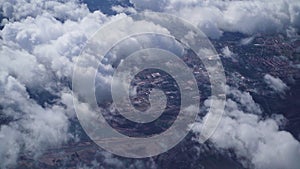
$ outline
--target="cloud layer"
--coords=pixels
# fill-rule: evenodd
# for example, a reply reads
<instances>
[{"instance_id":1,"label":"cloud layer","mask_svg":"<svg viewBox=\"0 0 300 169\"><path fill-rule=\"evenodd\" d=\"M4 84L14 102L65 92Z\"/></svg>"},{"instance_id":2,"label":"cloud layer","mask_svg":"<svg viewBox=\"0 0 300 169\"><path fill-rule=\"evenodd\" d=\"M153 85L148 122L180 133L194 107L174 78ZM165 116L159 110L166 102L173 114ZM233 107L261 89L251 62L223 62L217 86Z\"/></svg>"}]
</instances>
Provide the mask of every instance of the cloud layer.
<instances>
[{"instance_id":1,"label":"cloud layer","mask_svg":"<svg viewBox=\"0 0 300 169\"><path fill-rule=\"evenodd\" d=\"M107 16L99 11L91 13L85 5L76 0L52 0L48 1L0 0L0 8L5 18L2 22L5 26L0 32L0 119L2 124L0 130L0 169L15 165L21 153L36 158L46 149L50 147L56 147L77 137L69 132L70 122L75 116L72 102L71 87L72 70L77 57L87 40L103 25L120 17L127 17L124 13L114 16ZM280 116L261 118L262 110L249 93L242 92L237 89L228 87L229 92L224 117L219 128L210 140L218 149L233 150L245 167L261 169L277 168L296 169L300 166L300 144L290 133L280 130L281 123L284 118ZM164 0L160 1L146 0L130 0L135 8L114 7L115 11L133 13L140 10L149 10L165 12L185 18L189 22L197 26L210 37L219 38L224 31L239 32L250 35L261 33L283 33L287 31L300 29L300 4L297 0L253 1L242 1ZM283 92L289 87L279 79L267 74L264 79L271 89L277 92ZM154 25L140 23L140 29L168 32ZM124 31L129 23L123 23L111 37L117 39ZM119 166L123 165L120 161L116 161L110 154L105 154L106 162ZM223 54L228 57L235 55L227 47L223 49ZM201 122L194 124L194 131L199 133ZM143 166L138 162L131 168ZM89 58L86 64L93 63L93 59ZM210 100L208 99L204 104L208 107ZM109 79L100 76L104 82ZM107 71L108 67L103 67L103 71Z\"/></svg>"},{"instance_id":2,"label":"cloud layer","mask_svg":"<svg viewBox=\"0 0 300 169\"><path fill-rule=\"evenodd\" d=\"M290 133L279 129L282 124L283 124L284 120L283 116L279 115L269 118L263 118L260 116L261 110L259 106L253 101L252 97L249 93L240 91L236 89L228 87L229 97L226 102L226 106L223 119L222 120L219 127L210 139L218 149L234 150L234 151L238 158L246 168L266 169L270 168L279 169L286 168L291 169L295 169L299 167L300 163L298 159L300 155L300 144ZM194 124L194 130L196 133L201 131L201 122ZM205 101L205 104L208 108L210 104L210 99Z\"/></svg>"},{"instance_id":3,"label":"cloud layer","mask_svg":"<svg viewBox=\"0 0 300 169\"><path fill-rule=\"evenodd\" d=\"M279 0L269 1L265 0L245 1L216 1L210 0L206 1L200 0L189 0L185 1L177 0L167 0L159 1L159 3L165 5L160 5L148 0L131 0L131 1L137 9L161 11L179 16L184 18L201 29L205 33L210 37L217 38L221 36L223 31L238 32L247 34L266 33L285 33L289 29L296 28L299 32L300 26L300 3L296 0Z\"/></svg>"},{"instance_id":4,"label":"cloud layer","mask_svg":"<svg viewBox=\"0 0 300 169\"><path fill-rule=\"evenodd\" d=\"M90 13L86 6L74 1L69 1L65 3L62 1L34 1L30 2L24 1L5 1L1 0L0 6L8 22L1 31L1 36L0 61L2 64L0 68L0 92L1 96L0 101L1 108L0 113L1 121L5 121L6 125L1 125L0 134L0 168L5 168L15 164L20 154L21 153L33 158L37 158L45 150L51 147L57 147L66 142L74 137L69 131L70 123L70 119L74 118L74 113L70 85L73 66L75 57L79 55L82 47L86 41L108 18L99 11Z\"/></svg>"}]
</instances>

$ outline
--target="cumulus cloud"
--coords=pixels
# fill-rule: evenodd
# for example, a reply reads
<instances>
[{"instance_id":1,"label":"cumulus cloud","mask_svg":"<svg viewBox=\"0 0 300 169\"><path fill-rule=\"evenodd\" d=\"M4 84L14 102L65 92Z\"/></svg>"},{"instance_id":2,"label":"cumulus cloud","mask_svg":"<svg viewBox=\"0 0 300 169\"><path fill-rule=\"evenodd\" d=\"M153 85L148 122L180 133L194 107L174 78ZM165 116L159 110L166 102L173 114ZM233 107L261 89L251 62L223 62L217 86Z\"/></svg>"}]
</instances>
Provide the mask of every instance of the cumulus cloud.
<instances>
[{"instance_id":1,"label":"cumulus cloud","mask_svg":"<svg viewBox=\"0 0 300 169\"><path fill-rule=\"evenodd\" d=\"M128 17L124 14L109 17L98 11L91 13L85 5L76 0L52 0L48 1L0 0L0 8L3 16L8 19L2 20L4 27L0 32L0 64L0 118L3 116L8 117L0 129L0 168L10 167L16 163L20 153L26 153L37 158L47 147L58 146L75 137L69 132L70 119L74 118L74 114L71 91L71 80L73 67L78 55L88 39L105 23L123 17ZM239 1L165 0L161 1L139 0L129 0L136 8L126 8L118 6L113 8L116 12L134 13L139 10L146 10L161 11L180 16L197 26L210 37L215 38L221 37L224 31L236 31L247 34L285 32L288 28L299 29L300 25L300 5L297 0L255 1ZM230 97L227 101L224 118L211 140L220 149L233 149L237 155L244 163L248 167L252 165L259 169L278 168L295 169L300 166L298 158L300 156L299 143L291 134L285 131L280 131L280 120L271 118L261 119L262 110L249 93L240 91L236 89L230 89ZM109 43L116 40L128 32L133 33L137 30L154 31L167 34L169 31L153 24L144 22L135 23L136 27L131 30L127 30L128 25L134 24L129 20L115 29L115 33L103 41ZM275 91L283 93L288 87L279 79L267 74L264 78L265 82ZM98 74L103 90L107 89L106 84L109 78L104 75L112 72L112 68L100 64L100 70L105 74ZM111 163L115 166L119 167L124 164L105 153L106 163ZM139 42L133 46L129 43L119 50L133 50L134 47L139 48ZM223 50L224 57L234 55L226 46ZM145 167L139 161L129 167L134 168ZM95 56L86 59L86 64L95 63ZM244 39L243 44L249 44L254 38ZM85 87L84 78L88 74L82 74L82 86ZM210 101L208 99L205 104L208 107ZM202 123L196 123L199 127ZM87 108L84 104L82 108Z\"/></svg>"},{"instance_id":2,"label":"cumulus cloud","mask_svg":"<svg viewBox=\"0 0 300 169\"><path fill-rule=\"evenodd\" d=\"M291 26L300 30L299 23L300 23L299 12L300 5L297 0L282 0L268 1L264 0L248 1L216 1L210 0L206 1L200 0L190 0L186 1L174 0L168 0L162 1L165 5L158 8L154 1L143 0L135 1L130 1L137 7L144 10L162 11L176 15L184 18L201 29L205 33L210 37L217 38L221 36L223 31L238 32L246 34L267 33L285 33Z\"/></svg>"},{"instance_id":3,"label":"cumulus cloud","mask_svg":"<svg viewBox=\"0 0 300 169\"><path fill-rule=\"evenodd\" d=\"M57 105L43 107L34 100L31 99L26 90L26 86L17 79L5 72L0 72L1 78L0 80L1 88L0 87L2 97L0 98L3 115L12 119L7 126L1 126L0 135L0 153L1 161L5 162L0 164L2 168L8 167L16 162L19 152L28 153L33 153L35 156L41 153L46 147L59 145L68 139L68 118L64 111L65 111L64 107Z\"/></svg>"},{"instance_id":4,"label":"cumulus cloud","mask_svg":"<svg viewBox=\"0 0 300 169\"><path fill-rule=\"evenodd\" d=\"M59 146L74 137L69 131L70 123L70 119L74 118L74 113L70 86L73 66L76 58L79 54L83 45L90 36L105 22L110 18L98 11L91 14L86 6L75 1L24 1L20 0L6 1L1 0L0 4L0 8L4 17L9 18L0 33L1 37L0 58L1 65L0 70L0 107L1 122L0 135L0 168L9 168L16 164L18 158L21 153L31 157L36 158L44 152L47 148Z\"/></svg>"},{"instance_id":5,"label":"cumulus cloud","mask_svg":"<svg viewBox=\"0 0 300 169\"><path fill-rule=\"evenodd\" d=\"M0 8L2 12L3 16L9 18L10 21L14 21L23 19L29 17L35 18L36 17L44 13L48 13L52 16L60 20L77 20L83 18L89 11L85 4L80 4L78 0L49 0L45 1L41 0L34 1L14 0L9 1L5 0L1 0L0 3Z\"/></svg>"},{"instance_id":6,"label":"cumulus cloud","mask_svg":"<svg viewBox=\"0 0 300 169\"><path fill-rule=\"evenodd\" d=\"M113 5L112 10L118 13L126 13L133 14L137 13L136 9L132 7L123 7L119 5L118 6L114 6Z\"/></svg>"},{"instance_id":7,"label":"cumulus cloud","mask_svg":"<svg viewBox=\"0 0 300 169\"><path fill-rule=\"evenodd\" d=\"M230 50L228 46L226 46L222 49L222 53L225 58L230 58L234 56L235 54L231 51Z\"/></svg>"},{"instance_id":8,"label":"cumulus cloud","mask_svg":"<svg viewBox=\"0 0 300 169\"><path fill-rule=\"evenodd\" d=\"M266 169L270 168L279 169L283 168L290 169L295 169L299 167L300 163L297 157L300 157L300 143L288 132L279 130L279 127L284 118L280 115L275 118L263 118L257 113L261 113L261 110L251 97L248 92L241 92L238 90L233 88L229 88L229 93L234 95L233 97L229 97L226 102L226 107L224 112L224 116L219 126L213 135L210 140L217 148L229 150L230 149L234 151L238 158L246 168ZM196 123L193 130L197 133L201 127L202 123ZM209 99L205 101L205 105L209 108L210 103Z\"/></svg>"},{"instance_id":9,"label":"cumulus cloud","mask_svg":"<svg viewBox=\"0 0 300 169\"><path fill-rule=\"evenodd\" d=\"M6 161L0 164L0 168L10 167L16 164L18 158L21 153L37 158L41 154L48 148L53 146L56 147L76 137L69 132L70 120L75 117L73 106L71 91L71 83L73 68L77 58L86 42L104 23L126 17L129 19L114 30L116 34L112 35L105 41L109 44L116 41L122 36L126 35L126 30L132 33L138 30L161 32L162 33L168 33L167 30L153 24L142 21L137 23L134 23L130 18L123 14L109 17L98 11L91 13L86 6L75 1L36 1L32 2L20 0L7 1L1 0L0 8L3 12L3 16L7 18L4 27L0 32L1 37L0 42L0 61L2 64L0 68L0 93L2 97L0 99L0 118L5 117L5 124L2 124L0 130L0 161ZM109 80L106 74L110 69L101 64L99 69L102 73L102 83ZM91 65L95 63L95 55L90 58L86 58L86 64ZM135 29L128 29L128 24L137 24ZM88 76L85 73L83 77ZM139 46L137 43L135 47Z\"/></svg>"},{"instance_id":10,"label":"cumulus cloud","mask_svg":"<svg viewBox=\"0 0 300 169\"><path fill-rule=\"evenodd\" d=\"M270 88L279 93L284 93L288 88L288 86L279 78L273 77L272 75L268 74L267 73L264 77L265 84L266 82Z\"/></svg>"}]
</instances>

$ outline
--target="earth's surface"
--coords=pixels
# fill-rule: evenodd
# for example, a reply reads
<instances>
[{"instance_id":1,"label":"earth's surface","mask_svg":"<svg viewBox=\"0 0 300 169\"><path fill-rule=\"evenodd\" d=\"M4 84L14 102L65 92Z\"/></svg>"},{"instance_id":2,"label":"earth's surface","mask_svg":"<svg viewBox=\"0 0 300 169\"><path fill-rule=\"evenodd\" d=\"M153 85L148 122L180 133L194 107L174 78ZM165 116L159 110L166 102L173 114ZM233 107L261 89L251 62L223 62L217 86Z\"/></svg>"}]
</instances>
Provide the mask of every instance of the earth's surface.
<instances>
[{"instance_id":1,"label":"earth's surface","mask_svg":"<svg viewBox=\"0 0 300 169\"><path fill-rule=\"evenodd\" d=\"M300 61L300 38L296 37L293 39L282 34L272 35L257 34L249 38L249 36L241 33L229 32L224 32L220 39L210 39L220 56L225 70L227 81L227 85L237 88L241 91L249 92L255 101L261 108L263 113L261 118L266 118L276 114L283 114L287 121L283 128L291 133L300 142L300 116L299 112L300 98L300 71L299 67ZM244 168L237 158L233 150L229 150L225 152L220 151L209 141L202 145L193 139L195 134L191 133L178 145L169 151L160 155L151 158L139 159L132 159L116 156L106 152L97 146L85 133L76 118L71 121L71 129L78 134L80 140L70 141L59 147L50 148L36 160L26 153L22 154L18 160L18 168L22 169L31 168L77 168L79 163L83 166L90 167L100 163L102 168L115 168L117 163L123 163L128 169L132 165L148 168L152 166L162 169L197 169L201 168L216 169L224 168L222 169ZM116 13L110 9L112 5L133 6L128 1L108 0L83 0L88 6L91 11L99 10L108 15L113 15ZM266 84L264 80L264 74L268 74L278 77L289 86L289 90L285 93L278 93L271 90ZM48 93L41 93L38 91L28 91L31 97L43 106L46 103L51 104L55 97ZM136 83L143 81L146 83L154 83L155 79L147 78L147 74L158 73L154 70L140 74ZM146 94L151 85L144 85L140 91L140 95L146 100L144 104L148 105ZM11 119L0 114L0 124L8 124ZM223 55L223 50L228 47L233 54L230 58ZM169 103L176 105L178 102L178 93L175 92L173 102ZM139 127L138 132L148 135L150 131ZM123 132L134 133L137 126L131 125L132 129ZM204 100L209 91L203 91ZM129 127L120 125L119 130ZM158 126L157 131L165 128ZM199 77L200 81L204 82L206 80ZM241 43L246 40L250 41L246 43ZM234 99L230 94L228 97ZM70 83L67 79L65 83ZM170 79L169 83L173 83ZM111 157L111 161L107 160ZM167 88L172 91L173 89Z\"/></svg>"}]
</instances>

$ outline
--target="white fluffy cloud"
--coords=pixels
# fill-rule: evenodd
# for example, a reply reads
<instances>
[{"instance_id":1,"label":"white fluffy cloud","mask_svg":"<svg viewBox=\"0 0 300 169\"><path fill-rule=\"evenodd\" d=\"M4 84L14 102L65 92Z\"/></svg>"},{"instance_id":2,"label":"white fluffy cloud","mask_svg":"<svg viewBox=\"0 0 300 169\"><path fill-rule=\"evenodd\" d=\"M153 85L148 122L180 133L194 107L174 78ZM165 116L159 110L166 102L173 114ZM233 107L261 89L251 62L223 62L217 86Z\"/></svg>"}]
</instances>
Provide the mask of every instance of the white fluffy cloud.
<instances>
[{"instance_id":1,"label":"white fluffy cloud","mask_svg":"<svg viewBox=\"0 0 300 169\"><path fill-rule=\"evenodd\" d=\"M8 126L2 124L0 132L0 153L1 161L5 162L0 164L1 169L15 163L19 152L28 153L33 153L35 156L42 152L42 150L50 146L57 146L67 140L68 136L68 117L64 112L65 108L61 106L57 105L48 106L44 108L35 101L30 98L26 90L26 86L14 77L5 72L0 71L1 96L2 96L0 100L4 117L8 117L12 119Z\"/></svg>"},{"instance_id":2,"label":"white fluffy cloud","mask_svg":"<svg viewBox=\"0 0 300 169\"><path fill-rule=\"evenodd\" d=\"M69 132L69 119L74 117L71 92L69 85L75 61L85 43L92 35L97 30L106 22L127 16L125 14L109 17L98 11L91 13L85 5L81 4L76 0L43 1L7 0L0 0L0 7L8 21L0 33L0 64L0 117L4 115L12 119L8 125L1 125L0 132L0 168L5 168L15 164L20 152L26 152L38 156L46 147L58 146L72 137ZM209 36L215 38L220 37L224 31L237 31L248 34L285 32L289 27L300 28L300 5L297 0L255 1L241 1L165 0L161 1L139 0L131 0L137 9L113 8L117 11L133 13L137 10L147 9L166 12L180 16L202 29ZM228 99L224 118L219 128L211 140L217 147L224 149L233 149L241 159L246 159L245 166L252 165L259 169L278 168L295 169L300 166L298 158L300 156L299 143L288 132L279 130L280 120L272 118L262 119L259 115L263 112L254 101L249 93L244 93L235 89L229 89L233 99ZM276 91L284 91L288 87L279 79L266 74L265 81ZM40 103L32 96L32 92L36 92L41 98L43 92L49 93L50 97L54 97L51 104L46 102ZM151 25L141 22L139 26L132 31L143 28L149 31L153 29L167 34L167 30L162 29L156 25ZM110 38L116 39L124 33L129 23L123 23ZM223 52L227 56L233 55L226 47ZM113 161L110 155L106 155L107 162ZM139 163L132 165L132 168L143 165ZM108 79L103 77L103 81ZM209 105L209 100L205 103ZM94 58L89 60L91 63Z\"/></svg>"},{"instance_id":3,"label":"white fluffy cloud","mask_svg":"<svg viewBox=\"0 0 300 169\"><path fill-rule=\"evenodd\" d=\"M230 50L228 46L226 46L222 49L222 53L224 57L229 58L233 57L235 54L231 51Z\"/></svg>"},{"instance_id":4,"label":"white fluffy cloud","mask_svg":"<svg viewBox=\"0 0 300 169\"><path fill-rule=\"evenodd\" d=\"M248 1L218 1L210 0L206 1L200 0L190 0L186 1L176 0L167 0L163 1L164 6L159 6L155 3L153 3L158 1L140 0L136 1L132 0L131 2L137 7L145 10L162 11L182 17L198 27L209 36L213 38L217 38L221 36L223 31L236 31L247 34L264 33L279 33L277 32L285 33L289 27L296 27L299 31L300 25L300 4L298 0L282 0L268 1L264 0Z\"/></svg>"},{"instance_id":5,"label":"white fluffy cloud","mask_svg":"<svg viewBox=\"0 0 300 169\"><path fill-rule=\"evenodd\" d=\"M266 74L264 77L265 84L266 83L268 84L270 88L279 93L284 93L288 88L288 86L279 78L273 77L272 75Z\"/></svg>"},{"instance_id":6,"label":"white fluffy cloud","mask_svg":"<svg viewBox=\"0 0 300 169\"><path fill-rule=\"evenodd\" d=\"M127 16L123 14L111 17L109 17L98 11L91 13L85 5L80 4L76 1L36 1L32 2L20 0L8 1L1 0L0 7L3 11L3 15L8 18L8 22L0 32L0 60L1 64L0 71L0 93L2 97L0 99L0 117L9 117L8 124L1 125L0 132L0 161L5 161L0 164L0 168L10 167L16 163L20 153L27 153L35 158L48 148L54 146L59 146L74 137L69 132L70 119L74 117L73 105L70 86L73 72L73 67L77 58L86 42L104 23ZM162 29L154 24L140 21L134 29L128 29L127 25L132 24L129 18L129 23L124 23L115 30L116 34L109 36L109 40L118 40L120 36L125 34L124 29L133 33L137 30L153 31L167 33L166 29ZM94 59L88 60L87 64L92 63L96 63ZM110 79L103 76L103 82Z\"/></svg>"},{"instance_id":7,"label":"white fluffy cloud","mask_svg":"<svg viewBox=\"0 0 300 169\"><path fill-rule=\"evenodd\" d=\"M48 1L42 0L29 1L23 0L9 0L11 1L4 0L0 0L0 9L2 9L3 13L4 16L9 18L12 21L23 19L28 17L32 17L34 18L44 13L48 13L52 15L52 16L61 20L77 20L83 18L89 11L85 4L80 4L78 0L46 0Z\"/></svg>"},{"instance_id":8,"label":"white fluffy cloud","mask_svg":"<svg viewBox=\"0 0 300 169\"><path fill-rule=\"evenodd\" d=\"M300 166L300 162L298 158L300 155L300 143L288 132L279 130L279 127L283 120L283 116L275 116L272 118L267 118L265 119L261 118L259 114L261 111L257 104L253 100L249 93L240 91L236 89L229 88L229 93L233 95L233 99L227 98L224 116L219 126L213 135L210 140L214 143L215 146L221 149L232 149L246 168L267 169L271 168L278 169L286 168L287 169L296 169ZM201 123L196 123L193 130L197 133L201 127ZM205 105L209 107L210 100L206 100Z\"/></svg>"},{"instance_id":9,"label":"white fluffy cloud","mask_svg":"<svg viewBox=\"0 0 300 169\"><path fill-rule=\"evenodd\" d=\"M57 147L64 143L73 137L69 132L69 119L74 117L74 112L72 103L71 90L69 86L75 58L79 55L82 47L88 38L105 22L110 18L98 11L90 13L87 7L74 1L70 1L63 3L63 1L24 1L20 0L6 1L0 0L0 6L4 15L9 21L0 32L1 37L0 58L1 65L0 70L0 100L1 106L0 113L2 120L6 120L7 125L1 125L0 132L0 168L10 167L16 163L20 153L27 154L35 158L39 156L43 151L50 147Z\"/></svg>"}]
</instances>

